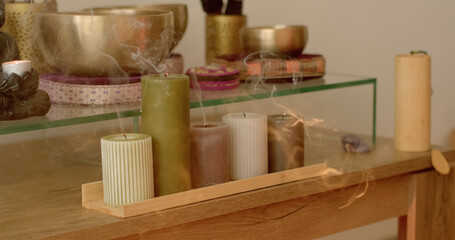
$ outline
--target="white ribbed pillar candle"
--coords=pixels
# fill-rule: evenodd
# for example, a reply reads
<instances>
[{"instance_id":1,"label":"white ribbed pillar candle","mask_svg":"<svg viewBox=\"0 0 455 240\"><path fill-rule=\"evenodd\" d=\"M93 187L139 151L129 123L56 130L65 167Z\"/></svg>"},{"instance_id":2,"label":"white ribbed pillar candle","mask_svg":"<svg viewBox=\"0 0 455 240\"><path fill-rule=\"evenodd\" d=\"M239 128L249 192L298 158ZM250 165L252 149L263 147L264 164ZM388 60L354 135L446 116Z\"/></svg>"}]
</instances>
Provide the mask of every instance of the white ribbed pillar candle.
<instances>
[{"instance_id":1,"label":"white ribbed pillar candle","mask_svg":"<svg viewBox=\"0 0 455 240\"><path fill-rule=\"evenodd\" d=\"M153 172L152 140L150 136L146 134L116 134L102 137L101 144L104 199L105 203L115 207L148 199L154 197Z\"/></svg>"},{"instance_id":2,"label":"white ribbed pillar candle","mask_svg":"<svg viewBox=\"0 0 455 240\"><path fill-rule=\"evenodd\" d=\"M248 178L261 175L268 173L267 146L267 115L256 113L231 113L223 116L222 120L229 125L230 139L231 176L231 180L236 180Z\"/></svg>"}]
</instances>

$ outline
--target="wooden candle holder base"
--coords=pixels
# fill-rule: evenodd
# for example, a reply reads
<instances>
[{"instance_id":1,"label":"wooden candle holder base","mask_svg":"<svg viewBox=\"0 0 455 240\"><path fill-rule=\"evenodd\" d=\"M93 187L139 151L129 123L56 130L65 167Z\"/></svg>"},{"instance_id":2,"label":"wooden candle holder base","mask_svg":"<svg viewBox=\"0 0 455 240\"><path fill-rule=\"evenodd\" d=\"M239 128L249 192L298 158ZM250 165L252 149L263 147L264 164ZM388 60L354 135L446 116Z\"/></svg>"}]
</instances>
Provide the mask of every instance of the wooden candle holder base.
<instances>
[{"instance_id":1,"label":"wooden candle holder base","mask_svg":"<svg viewBox=\"0 0 455 240\"><path fill-rule=\"evenodd\" d=\"M103 190L103 181L84 184L82 186L82 206L87 209L92 209L107 214L122 218L127 218L191 204L250 191L272 186L301 180L314 177L325 175L329 169L325 163L324 163L268 174L251 178L234 181L216 185L177 193L153 198L119 207L114 207L106 205L104 201Z\"/></svg>"}]
</instances>

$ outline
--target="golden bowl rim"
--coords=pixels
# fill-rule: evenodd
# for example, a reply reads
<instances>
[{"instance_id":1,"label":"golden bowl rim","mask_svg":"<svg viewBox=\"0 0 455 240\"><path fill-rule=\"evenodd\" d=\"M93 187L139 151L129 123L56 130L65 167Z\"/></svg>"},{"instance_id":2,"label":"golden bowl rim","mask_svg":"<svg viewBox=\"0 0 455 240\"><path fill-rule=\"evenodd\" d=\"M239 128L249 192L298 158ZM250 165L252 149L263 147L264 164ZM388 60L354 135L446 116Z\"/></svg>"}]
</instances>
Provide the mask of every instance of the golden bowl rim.
<instances>
[{"instance_id":1,"label":"golden bowl rim","mask_svg":"<svg viewBox=\"0 0 455 240\"><path fill-rule=\"evenodd\" d=\"M139 11L135 11L135 13L106 13L102 14L98 13L98 15L94 10L93 12L89 11L85 11L65 12L60 12L54 13L48 12L38 13L35 15L44 16L58 16L73 17L77 16L86 17L103 17L108 16L106 17L121 16L152 16L156 17L161 16L173 16L173 12L171 11L157 10L141 10ZM140 14L135 14L138 13Z\"/></svg>"},{"instance_id":2,"label":"golden bowl rim","mask_svg":"<svg viewBox=\"0 0 455 240\"><path fill-rule=\"evenodd\" d=\"M184 7L187 11L188 9L188 8L187 4L182 4L184 3L178 4L180 3L176 3L172 4L155 4L135 5L126 5L110 6L96 7L86 8L81 11L92 10L99 10L118 9L129 9L133 8L136 9L140 8L157 7Z\"/></svg>"},{"instance_id":3,"label":"golden bowl rim","mask_svg":"<svg viewBox=\"0 0 455 240\"><path fill-rule=\"evenodd\" d=\"M288 29L304 29L302 30L308 29L307 25L293 25L279 24L275 24L277 25L260 26L248 27L244 29L245 32L252 31L257 31L270 30L274 31Z\"/></svg>"}]
</instances>

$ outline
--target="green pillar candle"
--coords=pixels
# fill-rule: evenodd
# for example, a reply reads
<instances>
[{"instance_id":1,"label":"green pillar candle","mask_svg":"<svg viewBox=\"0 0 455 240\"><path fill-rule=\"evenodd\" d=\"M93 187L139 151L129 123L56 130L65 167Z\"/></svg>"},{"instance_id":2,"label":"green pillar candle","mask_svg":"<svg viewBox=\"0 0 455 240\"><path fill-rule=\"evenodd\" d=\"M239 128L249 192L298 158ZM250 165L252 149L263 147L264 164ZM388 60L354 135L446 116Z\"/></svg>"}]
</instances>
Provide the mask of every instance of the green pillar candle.
<instances>
[{"instance_id":1,"label":"green pillar candle","mask_svg":"<svg viewBox=\"0 0 455 240\"><path fill-rule=\"evenodd\" d=\"M151 135L153 140L153 150L154 168L155 196L161 196L191 189L190 136L189 84L189 77L181 74L153 74L144 76L141 78L142 96L142 132Z\"/></svg>"}]
</instances>

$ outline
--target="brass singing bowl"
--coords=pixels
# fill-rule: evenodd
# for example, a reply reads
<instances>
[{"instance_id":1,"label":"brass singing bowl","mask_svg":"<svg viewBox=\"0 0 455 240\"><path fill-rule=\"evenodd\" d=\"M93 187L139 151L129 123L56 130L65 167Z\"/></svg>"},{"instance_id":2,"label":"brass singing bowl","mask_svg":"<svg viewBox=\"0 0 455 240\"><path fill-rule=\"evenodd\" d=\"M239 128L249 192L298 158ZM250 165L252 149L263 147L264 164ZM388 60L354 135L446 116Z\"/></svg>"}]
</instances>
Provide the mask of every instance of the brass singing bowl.
<instances>
[{"instance_id":1,"label":"brass singing bowl","mask_svg":"<svg viewBox=\"0 0 455 240\"><path fill-rule=\"evenodd\" d=\"M131 11L144 10L151 11L149 10L158 11L168 11L173 12L174 22L174 39L171 46L171 51L175 48L183 37L187 27L188 17L188 12L186 4L160 4L158 5L150 5L128 6L120 6L97 8L86 9L83 11L92 11L96 13L100 12L109 14L123 11Z\"/></svg>"},{"instance_id":2,"label":"brass singing bowl","mask_svg":"<svg viewBox=\"0 0 455 240\"><path fill-rule=\"evenodd\" d=\"M249 54L260 51L267 51L275 54L282 55L297 56L301 54L307 44L308 36L308 30L306 26L302 25L274 25L276 26L254 27L246 28L242 30L242 43L245 54Z\"/></svg>"},{"instance_id":3,"label":"brass singing bowl","mask_svg":"<svg viewBox=\"0 0 455 240\"><path fill-rule=\"evenodd\" d=\"M36 15L35 22L35 42L44 59L47 72L55 72L72 76L91 77L120 77L142 75L156 71L163 58L168 54L172 41L174 28L173 23L173 13L166 11L141 11L137 10L130 12L121 12L112 14L79 12L67 13L41 13Z\"/></svg>"}]
</instances>

